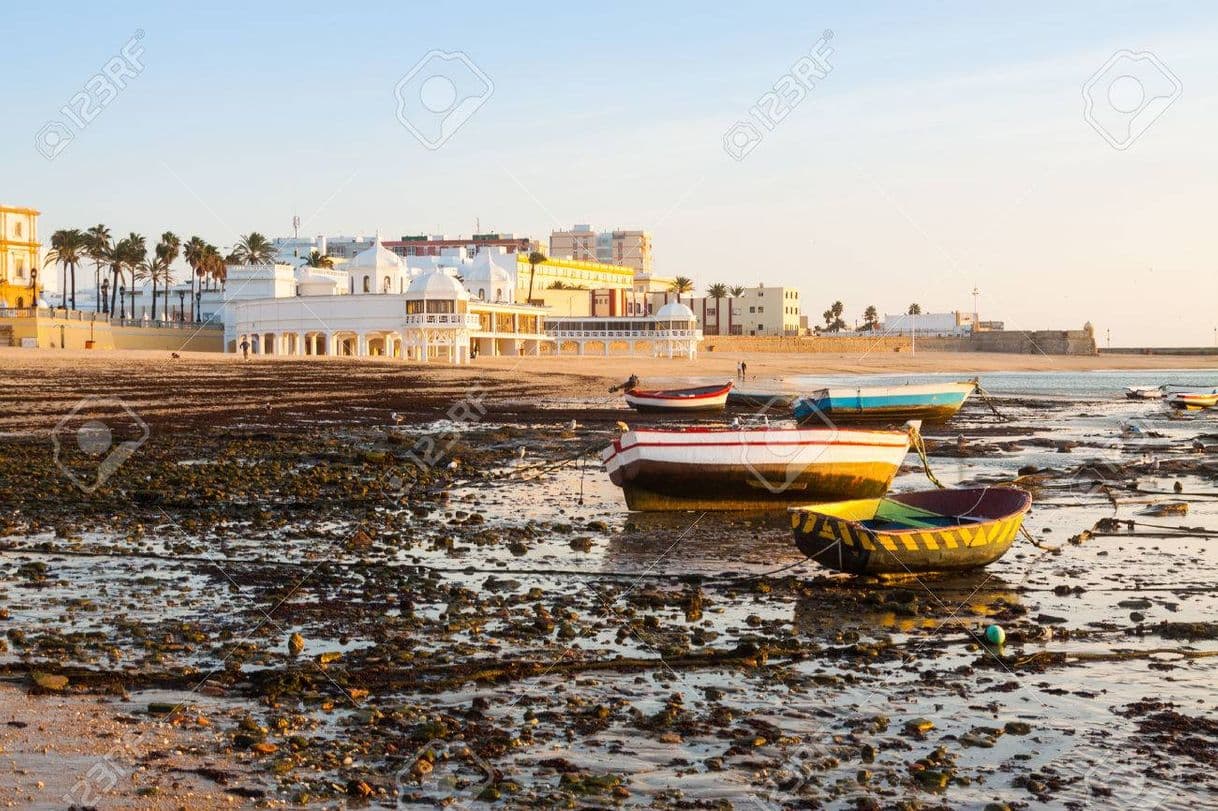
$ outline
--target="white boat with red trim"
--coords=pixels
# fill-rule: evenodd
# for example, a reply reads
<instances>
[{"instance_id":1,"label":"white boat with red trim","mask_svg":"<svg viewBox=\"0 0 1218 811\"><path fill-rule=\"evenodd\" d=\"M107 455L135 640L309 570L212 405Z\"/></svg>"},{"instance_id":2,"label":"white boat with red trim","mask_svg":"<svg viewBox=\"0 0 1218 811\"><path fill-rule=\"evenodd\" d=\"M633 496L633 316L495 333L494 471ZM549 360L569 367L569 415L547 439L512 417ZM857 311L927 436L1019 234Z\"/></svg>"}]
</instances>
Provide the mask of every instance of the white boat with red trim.
<instances>
[{"instance_id":1,"label":"white boat with red trim","mask_svg":"<svg viewBox=\"0 0 1218 811\"><path fill-rule=\"evenodd\" d=\"M783 428L692 428L684 430L627 430L602 452L602 460L612 482L623 489L628 508L641 511L781 509L793 503L818 503L884 496L901 466L919 424L913 420L902 430L793 429Z\"/></svg>"},{"instance_id":2,"label":"white boat with red trim","mask_svg":"<svg viewBox=\"0 0 1218 811\"><path fill-rule=\"evenodd\" d=\"M628 405L638 411L669 412L712 411L723 410L733 384L729 381L725 384L720 384L690 388L659 390L631 388L625 390L624 395Z\"/></svg>"}]
</instances>

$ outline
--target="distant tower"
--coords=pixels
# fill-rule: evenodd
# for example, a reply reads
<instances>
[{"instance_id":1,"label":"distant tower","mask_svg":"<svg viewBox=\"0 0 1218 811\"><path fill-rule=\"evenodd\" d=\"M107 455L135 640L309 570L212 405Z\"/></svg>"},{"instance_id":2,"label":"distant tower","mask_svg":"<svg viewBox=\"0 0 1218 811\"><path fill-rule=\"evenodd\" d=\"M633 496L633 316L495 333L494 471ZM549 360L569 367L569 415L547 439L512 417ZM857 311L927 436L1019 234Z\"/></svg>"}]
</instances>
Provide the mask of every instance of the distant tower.
<instances>
[{"instance_id":1,"label":"distant tower","mask_svg":"<svg viewBox=\"0 0 1218 811\"><path fill-rule=\"evenodd\" d=\"M294 214L292 218L292 223L294 240L293 249L293 256L299 257L299 247L298 243L299 233L299 227L301 223L301 219L298 215Z\"/></svg>"},{"instance_id":2,"label":"distant tower","mask_svg":"<svg viewBox=\"0 0 1218 811\"><path fill-rule=\"evenodd\" d=\"M978 301L981 291L975 286L971 292L973 297L974 307L973 313L975 323L979 318Z\"/></svg>"}]
</instances>

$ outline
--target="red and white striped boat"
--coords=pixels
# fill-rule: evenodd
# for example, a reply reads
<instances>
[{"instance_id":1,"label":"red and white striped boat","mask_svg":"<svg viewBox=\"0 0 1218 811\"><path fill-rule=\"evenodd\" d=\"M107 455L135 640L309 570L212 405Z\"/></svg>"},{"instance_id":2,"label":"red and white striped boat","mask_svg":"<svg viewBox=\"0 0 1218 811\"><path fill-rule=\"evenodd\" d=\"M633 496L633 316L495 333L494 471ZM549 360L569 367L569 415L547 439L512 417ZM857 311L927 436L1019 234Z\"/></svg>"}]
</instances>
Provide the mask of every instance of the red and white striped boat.
<instances>
[{"instance_id":1,"label":"red and white striped boat","mask_svg":"<svg viewBox=\"0 0 1218 811\"><path fill-rule=\"evenodd\" d=\"M884 496L904 459L919 423L907 422L905 430L785 429L779 428L656 430L626 431L602 452L602 461L613 483L623 488L628 508L642 511L779 509L792 503L804 504Z\"/></svg>"},{"instance_id":2,"label":"red and white striped boat","mask_svg":"<svg viewBox=\"0 0 1218 811\"><path fill-rule=\"evenodd\" d=\"M720 384L693 388L662 390L628 389L623 393L629 406L639 411L665 411L678 412L701 411L717 411L725 408L727 398L733 384L729 381L725 384Z\"/></svg>"}]
</instances>

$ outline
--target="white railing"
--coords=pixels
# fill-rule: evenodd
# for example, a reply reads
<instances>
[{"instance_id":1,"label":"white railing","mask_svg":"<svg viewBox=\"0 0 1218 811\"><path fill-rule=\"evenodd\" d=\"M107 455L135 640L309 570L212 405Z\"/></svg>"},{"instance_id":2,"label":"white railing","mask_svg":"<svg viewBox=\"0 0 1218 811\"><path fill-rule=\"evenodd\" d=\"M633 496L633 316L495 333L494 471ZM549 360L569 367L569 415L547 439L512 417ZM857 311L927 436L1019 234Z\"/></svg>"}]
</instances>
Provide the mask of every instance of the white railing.
<instances>
[{"instance_id":1,"label":"white railing","mask_svg":"<svg viewBox=\"0 0 1218 811\"><path fill-rule=\"evenodd\" d=\"M432 326L462 328L480 330L482 325L479 316L475 314L451 313L415 313L405 315L405 326L410 327L417 327Z\"/></svg>"},{"instance_id":2,"label":"white railing","mask_svg":"<svg viewBox=\"0 0 1218 811\"><path fill-rule=\"evenodd\" d=\"M701 330L572 330L547 327L546 334L554 338L571 339L594 339L611 338L641 340L669 340L698 339L702 338Z\"/></svg>"},{"instance_id":3,"label":"white railing","mask_svg":"<svg viewBox=\"0 0 1218 811\"><path fill-rule=\"evenodd\" d=\"M113 326L132 327L150 327L180 329L223 329L222 325L215 322L195 323L191 321L181 321L176 319L156 320L141 318L111 318L104 313L79 310L66 310L55 308L0 308L0 317L13 319L35 317L70 321L108 323Z\"/></svg>"}]
</instances>

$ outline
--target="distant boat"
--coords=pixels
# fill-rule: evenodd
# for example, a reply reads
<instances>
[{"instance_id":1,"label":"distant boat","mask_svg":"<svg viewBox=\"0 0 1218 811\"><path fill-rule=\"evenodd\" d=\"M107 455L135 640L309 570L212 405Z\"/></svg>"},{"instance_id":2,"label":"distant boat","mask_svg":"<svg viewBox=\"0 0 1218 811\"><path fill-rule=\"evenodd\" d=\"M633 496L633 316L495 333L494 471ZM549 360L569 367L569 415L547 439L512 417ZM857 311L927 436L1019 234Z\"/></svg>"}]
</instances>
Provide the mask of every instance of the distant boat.
<instances>
[{"instance_id":1,"label":"distant boat","mask_svg":"<svg viewBox=\"0 0 1218 811\"><path fill-rule=\"evenodd\" d=\"M819 419L834 424L854 422L899 421L908 420L945 421L954 416L977 387L977 380L963 382L918 384L883 387L849 387L820 389L796 400L794 404L794 416L800 424L816 424Z\"/></svg>"},{"instance_id":2,"label":"distant boat","mask_svg":"<svg viewBox=\"0 0 1218 811\"><path fill-rule=\"evenodd\" d=\"M1128 399L1141 400L1147 400L1162 399L1166 393L1166 386L1149 387L1147 386L1130 386L1125 389L1125 395Z\"/></svg>"},{"instance_id":3,"label":"distant boat","mask_svg":"<svg viewBox=\"0 0 1218 811\"><path fill-rule=\"evenodd\" d=\"M826 567L854 574L892 575L965 570L984 566L1000 558L1011 546L1031 505L1031 496L1022 490L1006 487L932 490L792 509L792 522L796 545L804 554Z\"/></svg>"},{"instance_id":4,"label":"distant boat","mask_svg":"<svg viewBox=\"0 0 1218 811\"><path fill-rule=\"evenodd\" d=\"M732 387L732 382L724 384L682 389L650 390L636 388L628 389L624 392L625 399L630 407L640 411L667 412L714 411L723 410L729 393Z\"/></svg>"},{"instance_id":5,"label":"distant boat","mask_svg":"<svg viewBox=\"0 0 1218 811\"><path fill-rule=\"evenodd\" d=\"M726 403L728 407L776 409L786 410L792 406L798 395L788 392L773 392L732 390L728 395Z\"/></svg>"},{"instance_id":6,"label":"distant boat","mask_svg":"<svg viewBox=\"0 0 1218 811\"><path fill-rule=\"evenodd\" d=\"M1174 408L1183 410L1194 411L1218 407L1218 388L1205 392L1171 392L1166 395L1166 403Z\"/></svg>"},{"instance_id":7,"label":"distant boat","mask_svg":"<svg viewBox=\"0 0 1218 811\"><path fill-rule=\"evenodd\" d=\"M888 489L908 451L915 423L901 430L783 429L776 428L659 430L626 431L602 452L602 460L612 482L623 489L628 509L644 511L679 510L740 510L780 508L790 504L882 496Z\"/></svg>"}]
</instances>

